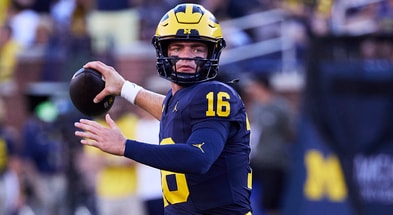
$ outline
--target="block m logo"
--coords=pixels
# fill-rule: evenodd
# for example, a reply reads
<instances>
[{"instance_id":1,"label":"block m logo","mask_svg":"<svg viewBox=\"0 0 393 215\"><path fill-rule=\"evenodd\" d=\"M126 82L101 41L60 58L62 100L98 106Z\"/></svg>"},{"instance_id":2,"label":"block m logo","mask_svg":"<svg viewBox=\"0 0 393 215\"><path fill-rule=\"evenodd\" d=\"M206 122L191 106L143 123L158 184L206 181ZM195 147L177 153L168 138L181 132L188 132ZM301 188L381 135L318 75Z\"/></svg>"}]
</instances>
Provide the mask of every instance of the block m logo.
<instances>
[{"instance_id":1,"label":"block m logo","mask_svg":"<svg viewBox=\"0 0 393 215\"><path fill-rule=\"evenodd\" d=\"M305 156L306 176L306 181L304 185L304 194L307 199L314 201L321 201L324 197L331 201L338 202L345 200L347 197L347 190L344 179L341 167L339 161L337 157L333 155L329 155L325 158L321 152L316 150L311 150L306 152Z\"/></svg>"}]
</instances>

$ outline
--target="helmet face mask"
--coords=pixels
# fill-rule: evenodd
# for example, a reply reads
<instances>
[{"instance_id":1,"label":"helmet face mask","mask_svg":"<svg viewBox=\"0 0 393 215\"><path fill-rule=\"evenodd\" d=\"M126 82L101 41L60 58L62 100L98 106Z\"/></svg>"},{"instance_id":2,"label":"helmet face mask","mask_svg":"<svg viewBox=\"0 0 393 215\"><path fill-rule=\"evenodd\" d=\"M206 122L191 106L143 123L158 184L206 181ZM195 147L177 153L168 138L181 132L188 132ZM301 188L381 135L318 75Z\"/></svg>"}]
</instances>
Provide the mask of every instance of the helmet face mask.
<instances>
[{"instance_id":1,"label":"helmet face mask","mask_svg":"<svg viewBox=\"0 0 393 215\"><path fill-rule=\"evenodd\" d=\"M222 50L225 46L225 41L223 38L221 28L218 22L212 14L201 6L196 4L180 4L165 14L158 25L154 36L152 42L156 50L157 58L157 69L160 76L180 85L185 86L191 85L195 83L202 82L215 78L218 72L219 58ZM181 58L172 56L168 56L168 46L171 41L196 41L205 43L208 47L208 54L207 58L202 58L198 57L194 58ZM177 72L176 67L176 62L181 59L188 60L195 60L197 67L195 74Z\"/></svg>"}]
</instances>

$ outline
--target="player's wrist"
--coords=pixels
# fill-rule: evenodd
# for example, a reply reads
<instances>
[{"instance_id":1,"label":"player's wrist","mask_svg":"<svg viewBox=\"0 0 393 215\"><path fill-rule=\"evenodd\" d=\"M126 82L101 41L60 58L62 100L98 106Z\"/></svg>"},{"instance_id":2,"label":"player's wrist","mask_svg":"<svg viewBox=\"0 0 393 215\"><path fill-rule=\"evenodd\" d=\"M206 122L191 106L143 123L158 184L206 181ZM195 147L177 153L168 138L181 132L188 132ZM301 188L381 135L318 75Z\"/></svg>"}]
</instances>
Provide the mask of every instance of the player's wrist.
<instances>
[{"instance_id":1,"label":"player's wrist","mask_svg":"<svg viewBox=\"0 0 393 215\"><path fill-rule=\"evenodd\" d=\"M142 87L136 84L129 81L125 81L122 87L120 95L122 97L134 105L135 99L138 93L142 88Z\"/></svg>"}]
</instances>

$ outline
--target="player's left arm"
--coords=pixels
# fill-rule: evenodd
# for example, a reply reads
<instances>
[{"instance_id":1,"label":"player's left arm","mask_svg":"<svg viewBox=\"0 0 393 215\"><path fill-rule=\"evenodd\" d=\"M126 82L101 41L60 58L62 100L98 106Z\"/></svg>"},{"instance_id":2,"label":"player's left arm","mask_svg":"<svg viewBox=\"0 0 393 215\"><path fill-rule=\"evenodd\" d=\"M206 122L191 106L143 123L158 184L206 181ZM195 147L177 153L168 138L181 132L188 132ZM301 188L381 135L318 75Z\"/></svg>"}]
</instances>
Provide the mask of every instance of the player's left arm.
<instances>
[{"instance_id":1,"label":"player's left arm","mask_svg":"<svg viewBox=\"0 0 393 215\"><path fill-rule=\"evenodd\" d=\"M178 143L174 144L173 140L164 139L161 145L156 145L144 143L132 140L127 140L110 116L107 113L106 118L109 127L104 126L95 121L82 119L74 125L81 130L76 131L75 135L81 137L81 143L87 145L96 147L103 151L116 155L124 156L144 164L152 166L160 169L177 172L186 172L201 173L207 171L217 158L224 146L229 133L230 122L226 121L208 120L198 123L186 143Z\"/></svg>"},{"instance_id":2,"label":"player's left arm","mask_svg":"<svg viewBox=\"0 0 393 215\"><path fill-rule=\"evenodd\" d=\"M124 156L132 159L144 164L160 169L174 172L189 173L198 173L196 174L206 173L221 153L224 147L229 132L230 122L226 121L206 121L201 124L197 130L193 131L187 142L183 144L181 143L161 145L157 145L147 144L132 140L127 140L125 149Z\"/></svg>"}]
</instances>

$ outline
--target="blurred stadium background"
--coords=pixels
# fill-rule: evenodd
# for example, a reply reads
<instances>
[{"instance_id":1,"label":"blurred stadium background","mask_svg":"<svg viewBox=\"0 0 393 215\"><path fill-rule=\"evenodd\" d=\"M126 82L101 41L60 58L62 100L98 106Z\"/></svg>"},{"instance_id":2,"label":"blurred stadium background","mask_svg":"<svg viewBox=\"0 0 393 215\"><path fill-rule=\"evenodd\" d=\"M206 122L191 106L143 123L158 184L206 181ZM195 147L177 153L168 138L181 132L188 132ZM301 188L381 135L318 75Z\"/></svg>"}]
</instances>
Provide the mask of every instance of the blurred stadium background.
<instances>
[{"instance_id":1,"label":"blurred stadium background","mask_svg":"<svg viewBox=\"0 0 393 215\"><path fill-rule=\"evenodd\" d=\"M220 78L225 81L240 79L240 83L249 75L269 75L276 91L290 102L295 117L296 139L289 150L292 160L280 214L297 215L331 214L342 215L358 215L391 214L393 210L393 14L393 0L200 0L192 2L201 4L214 13L222 25L224 36L228 44L222 55L220 63ZM100 60L115 67L125 78L142 85L148 84L152 77L158 76L155 69L155 51L150 41L159 20L166 11L182 1L174 0L111 0L2 0L0 4L0 22L2 26L0 36L0 96L7 112L2 123L14 129L17 142L23 142L23 128L29 118L36 113L36 107L43 101L51 100L55 105L60 119L72 126L72 120L80 117L68 99L68 84L73 74L89 60ZM67 197L68 214L75 214L79 205L88 205L77 191ZM67 160L68 180L73 181L79 174L71 153ZM71 138L66 141L69 154L78 142ZM9 41L16 43L17 51L4 48ZM254 215L266 214L256 205ZM242 95L241 83L236 87ZM258 192L253 198L256 203L259 196ZM78 190L82 185L74 185L73 189Z\"/></svg>"}]
</instances>

